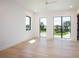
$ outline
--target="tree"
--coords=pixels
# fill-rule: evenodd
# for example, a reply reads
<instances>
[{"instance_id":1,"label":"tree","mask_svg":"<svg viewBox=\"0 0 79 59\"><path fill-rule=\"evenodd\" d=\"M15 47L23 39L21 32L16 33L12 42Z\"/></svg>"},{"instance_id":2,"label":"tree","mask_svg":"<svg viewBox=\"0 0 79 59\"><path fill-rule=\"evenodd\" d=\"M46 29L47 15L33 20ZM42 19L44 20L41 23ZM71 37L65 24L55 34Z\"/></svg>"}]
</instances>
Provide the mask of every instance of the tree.
<instances>
[{"instance_id":1,"label":"tree","mask_svg":"<svg viewBox=\"0 0 79 59\"><path fill-rule=\"evenodd\" d=\"M66 32L70 31L70 21L66 21L65 23L64 21L64 31Z\"/></svg>"},{"instance_id":2,"label":"tree","mask_svg":"<svg viewBox=\"0 0 79 59\"><path fill-rule=\"evenodd\" d=\"M42 21L40 24L40 31L46 31L46 29Z\"/></svg>"},{"instance_id":3,"label":"tree","mask_svg":"<svg viewBox=\"0 0 79 59\"><path fill-rule=\"evenodd\" d=\"M56 33L60 33L61 31L61 26L60 25L56 25L55 27L55 31Z\"/></svg>"}]
</instances>

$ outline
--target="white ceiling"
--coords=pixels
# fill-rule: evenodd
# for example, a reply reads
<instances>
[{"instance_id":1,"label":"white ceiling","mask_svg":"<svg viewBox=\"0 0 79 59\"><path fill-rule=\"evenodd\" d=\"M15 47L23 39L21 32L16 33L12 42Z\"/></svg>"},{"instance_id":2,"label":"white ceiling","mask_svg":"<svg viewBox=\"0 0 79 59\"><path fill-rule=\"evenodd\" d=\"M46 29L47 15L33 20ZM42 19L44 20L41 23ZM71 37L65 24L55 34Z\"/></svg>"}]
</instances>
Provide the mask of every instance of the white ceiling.
<instances>
[{"instance_id":1,"label":"white ceiling","mask_svg":"<svg viewBox=\"0 0 79 59\"><path fill-rule=\"evenodd\" d=\"M73 10L78 8L79 6L79 0L47 0L50 4L45 5L47 4L45 4L46 0L15 0L25 8L31 10L35 12L40 12L53 11L66 10L71 10L72 9ZM69 7L72 5L72 8Z\"/></svg>"}]
</instances>

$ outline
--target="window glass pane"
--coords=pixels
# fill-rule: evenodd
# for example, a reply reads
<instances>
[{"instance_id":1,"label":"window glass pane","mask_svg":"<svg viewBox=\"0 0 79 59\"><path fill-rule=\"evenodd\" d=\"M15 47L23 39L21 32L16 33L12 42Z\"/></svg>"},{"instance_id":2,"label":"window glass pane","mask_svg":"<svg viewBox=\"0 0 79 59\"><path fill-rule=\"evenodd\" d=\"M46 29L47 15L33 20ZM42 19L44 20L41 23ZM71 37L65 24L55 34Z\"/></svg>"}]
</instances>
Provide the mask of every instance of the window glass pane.
<instances>
[{"instance_id":1,"label":"window glass pane","mask_svg":"<svg viewBox=\"0 0 79 59\"><path fill-rule=\"evenodd\" d=\"M46 37L46 29L47 23L46 22L46 18L40 18L40 36L42 37Z\"/></svg>"},{"instance_id":2,"label":"window glass pane","mask_svg":"<svg viewBox=\"0 0 79 59\"><path fill-rule=\"evenodd\" d=\"M30 16L26 16L26 31L31 30L31 17Z\"/></svg>"},{"instance_id":3,"label":"window glass pane","mask_svg":"<svg viewBox=\"0 0 79 59\"><path fill-rule=\"evenodd\" d=\"M70 38L71 26L71 21L70 17L69 17L65 16L67 17L62 17L62 26L63 34L63 38Z\"/></svg>"},{"instance_id":4,"label":"window glass pane","mask_svg":"<svg viewBox=\"0 0 79 59\"><path fill-rule=\"evenodd\" d=\"M54 17L54 37L55 39L60 38L61 38L61 17Z\"/></svg>"},{"instance_id":5,"label":"window glass pane","mask_svg":"<svg viewBox=\"0 0 79 59\"><path fill-rule=\"evenodd\" d=\"M30 18L28 17L26 17L26 25L30 25Z\"/></svg>"}]
</instances>

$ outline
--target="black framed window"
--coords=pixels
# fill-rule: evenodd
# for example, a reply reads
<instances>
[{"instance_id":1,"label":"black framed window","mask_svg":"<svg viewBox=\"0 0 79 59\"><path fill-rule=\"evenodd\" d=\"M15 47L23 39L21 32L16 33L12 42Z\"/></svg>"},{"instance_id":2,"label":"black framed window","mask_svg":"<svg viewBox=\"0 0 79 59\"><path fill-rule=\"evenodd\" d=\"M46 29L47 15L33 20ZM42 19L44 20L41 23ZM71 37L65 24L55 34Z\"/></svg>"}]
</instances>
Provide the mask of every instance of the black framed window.
<instances>
[{"instance_id":1,"label":"black framed window","mask_svg":"<svg viewBox=\"0 0 79 59\"><path fill-rule=\"evenodd\" d=\"M31 29L31 17L30 16L26 16L26 31L32 30Z\"/></svg>"}]
</instances>

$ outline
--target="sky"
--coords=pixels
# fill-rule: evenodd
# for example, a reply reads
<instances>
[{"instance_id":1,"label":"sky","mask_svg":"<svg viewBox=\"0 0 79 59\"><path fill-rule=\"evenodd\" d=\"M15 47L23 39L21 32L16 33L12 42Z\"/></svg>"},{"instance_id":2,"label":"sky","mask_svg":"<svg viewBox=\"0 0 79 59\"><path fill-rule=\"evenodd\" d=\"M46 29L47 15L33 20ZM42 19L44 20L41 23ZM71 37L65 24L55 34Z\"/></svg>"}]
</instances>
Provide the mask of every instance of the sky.
<instances>
[{"instance_id":1,"label":"sky","mask_svg":"<svg viewBox=\"0 0 79 59\"><path fill-rule=\"evenodd\" d=\"M54 17L54 25L61 25L61 17Z\"/></svg>"},{"instance_id":2,"label":"sky","mask_svg":"<svg viewBox=\"0 0 79 59\"><path fill-rule=\"evenodd\" d=\"M29 17L26 17L26 25L27 25L31 24L29 23L30 21Z\"/></svg>"},{"instance_id":3,"label":"sky","mask_svg":"<svg viewBox=\"0 0 79 59\"><path fill-rule=\"evenodd\" d=\"M54 17L54 25L61 25L61 17ZM63 18L62 22L70 21L70 17L63 17L62 20Z\"/></svg>"},{"instance_id":4,"label":"sky","mask_svg":"<svg viewBox=\"0 0 79 59\"><path fill-rule=\"evenodd\" d=\"M41 17L40 22L43 22L44 25L47 25L46 18L42 18Z\"/></svg>"}]
</instances>

